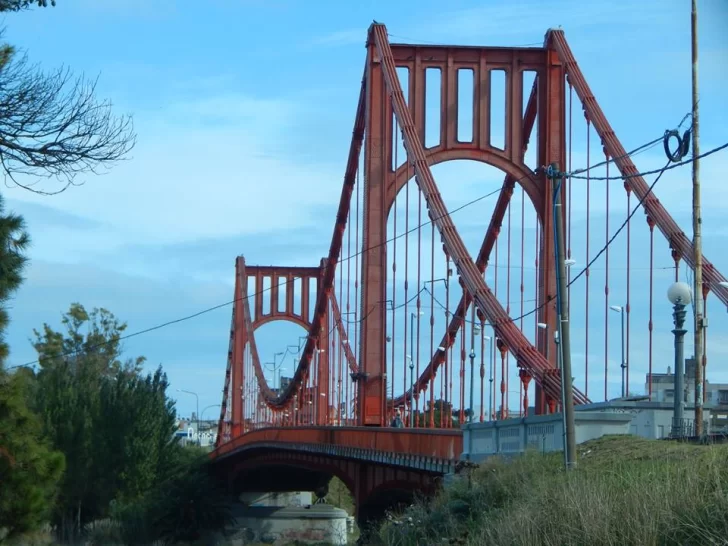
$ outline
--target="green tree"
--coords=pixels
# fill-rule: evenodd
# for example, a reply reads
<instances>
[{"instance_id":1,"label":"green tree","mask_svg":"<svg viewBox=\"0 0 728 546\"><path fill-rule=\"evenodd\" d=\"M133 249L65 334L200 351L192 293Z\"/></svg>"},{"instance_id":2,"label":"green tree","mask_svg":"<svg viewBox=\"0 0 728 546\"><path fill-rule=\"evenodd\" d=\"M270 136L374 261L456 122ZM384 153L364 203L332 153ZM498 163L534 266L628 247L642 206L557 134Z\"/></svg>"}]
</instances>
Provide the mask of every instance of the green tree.
<instances>
[{"instance_id":1,"label":"green tree","mask_svg":"<svg viewBox=\"0 0 728 546\"><path fill-rule=\"evenodd\" d=\"M28 382L33 380L24 373L9 374L3 373L0 378L0 543L22 533L35 529L47 521L64 465L63 455L53 450L42 434L41 422L28 408Z\"/></svg>"},{"instance_id":2,"label":"green tree","mask_svg":"<svg viewBox=\"0 0 728 546\"><path fill-rule=\"evenodd\" d=\"M460 424L459 419L459 410L453 408L452 404L441 399L436 399L433 404L434 408L433 414L434 416L434 428L440 428L441 418L444 425L444 422L448 414L451 415L451 428L459 428ZM429 427L431 407L429 401L424 409L425 410L415 411L417 421L420 427ZM469 410L465 410L466 415Z\"/></svg>"},{"instance_id":3,"label":"green tree","mask_svg":"<svg viewBox=\"0 0 728 546\"><path fill-rule=\"evenodd\" d=\"M127 326L106 309L93 309L90 313L81 305L75 302L61 320L66 331L58 331L46 324L35 335L34 347L38 353L39 361L37 409L43 417L46 430L55 447L65 454L67 465L53 519L59 530L59 539L76 538L88 521L107 516L112 502L133 503L141 499L167 476L169 466L182 448L173 439L175 424L175 404L167 396L168 380L161 367L145 376L142 372L144 357L122 360L121 338Z\"/></svg>"},{"instance_id":4,"label":"green tree","mask_svg":"<svg viewBox=\"0 0 728 546\"><path fill-rule=\"evenodd\" d=\"M4 198L0 194L0 365L8 357L8 346L5 340L5 334L9 321L9 315L7 311L7 302L23 282L23 271L28 259L24 253L30 243L30 238L26 230L25 222L21 216L5 212Z\"/></svg>"},{"instance_id":5,"label":"green tree","mask_svg":"<svg viewBox=\"0 0 728 546\"><path fill-rule=\"evenodd\" d=\"M58 453L52 451L42 437L41 421L28 408L32 384L32 372L24 370L19 373L11 374L3 368L9 349L4 337L9 320L6 304L23 281L23 270L27 260L24 253L30 241L22 217L5 212L4 201L0 194L0 541L33 528L42 523L49 510L63 466L63 457Z\"/></svg>"}]
</instances>

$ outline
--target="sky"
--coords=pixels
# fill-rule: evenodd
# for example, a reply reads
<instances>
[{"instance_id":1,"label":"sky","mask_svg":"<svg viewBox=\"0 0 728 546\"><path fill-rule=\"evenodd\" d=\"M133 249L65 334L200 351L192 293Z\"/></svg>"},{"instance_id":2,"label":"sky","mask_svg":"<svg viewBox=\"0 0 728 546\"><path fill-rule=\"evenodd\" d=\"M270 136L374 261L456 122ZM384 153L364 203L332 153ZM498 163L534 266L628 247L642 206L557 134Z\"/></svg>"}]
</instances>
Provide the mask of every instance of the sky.
<instances>
[{"instance_id":1,"label":"sky","mask_svg":"<svg viewBox=\"0 0 728 546\"><path fill-rule=\"evenodd\" d=\"M250 264L316 265L328 252L364 63L367 28L373 19L386 24L392 42L441 43L514 46L541 44L547 28L560 25L592 90L623 145L629 150L676 126L690 107L690 1L682 0L615 1L609 4L566 0L548 2L495 0L484 2L319 2L222 0L218 2L59 0L57 6L5 16L5 37L46 70L65 66L98 81L98 96L112 101L117 114L133 114L138 143L129 158L104 175L83 175L83 184L56 196L40 196L11 185L4 190L8 208L25 216L33 242L25 282L12 303L9 366L35 360L29 337L45 322L56 326L72 301L112 310L134 333L232 300L235 256L243 253ZM128 356L145 355L150 370L162 363L183 416L195 410L196 399L175 389L197 392L203 418L218 414L229 335L230 307L224 308L131 338L123 345ZM700 0L701 143L704 151L728 141L726 98L728 47L728 5L722 0ZM704 253L724 274L728 269L725 252L728 191L722 181L728 162L725 151L702 160ZM433 168L449 208L483 194L482 184L449 184L459 180L486 180L495 189L497 176L466 163ZM670 170L655 192L683 229L690 235L690 169ZM728 357L727 322L723 311L711 314L709 380L728 380L724 363ZM261 338L268 352L283 350L303 333L287 325L266 329ZM459 218L470 250L475 253L488 221L474 212ZM655 293L665 320L658 326L662 349L669 350L670 311L663 294L672 279L665 272ZM639 156L639 169L659 168L665 159L659 146ZM663 237L655 236L661 254L655 265L671 265ZM586 211L574 209L576 239ZM43 181L37 187L52 192L55 182ZM644 356L638 353L636 369L644 373ZM575 151L573 165L584 164L584 157ZM634 250L639 254L646 250L644 237ZM596 202L591 214L604 214Z\"/></svg>"}]
</instances>

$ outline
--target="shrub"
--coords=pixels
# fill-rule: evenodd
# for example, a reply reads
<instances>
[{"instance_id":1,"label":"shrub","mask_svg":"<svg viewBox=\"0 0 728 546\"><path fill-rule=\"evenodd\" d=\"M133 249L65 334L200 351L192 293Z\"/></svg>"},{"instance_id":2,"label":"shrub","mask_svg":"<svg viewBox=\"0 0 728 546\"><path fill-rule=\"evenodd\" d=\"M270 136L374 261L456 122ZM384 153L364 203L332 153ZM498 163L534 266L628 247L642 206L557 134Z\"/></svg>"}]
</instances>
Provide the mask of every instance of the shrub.
<instances>
[{"instance_id":1,"label":"shrub","mask_svg":"<svg viewBox=\"0 0 728 546\"><path fill-rule=\"evenodd\" d=\"M580 446L579 466L574 472L564 473L562 466L562 455L529 453L508 462L494 457L474 471L470 480L461 477L429 503L419 503L382 525L380 535L387 544L407 546L453 543L479 545L498 544L518 546L636 545L647 546L724 544L728 531L728 446L694 446L622 436L603 438Z\"/></svg>"}]
</instances>

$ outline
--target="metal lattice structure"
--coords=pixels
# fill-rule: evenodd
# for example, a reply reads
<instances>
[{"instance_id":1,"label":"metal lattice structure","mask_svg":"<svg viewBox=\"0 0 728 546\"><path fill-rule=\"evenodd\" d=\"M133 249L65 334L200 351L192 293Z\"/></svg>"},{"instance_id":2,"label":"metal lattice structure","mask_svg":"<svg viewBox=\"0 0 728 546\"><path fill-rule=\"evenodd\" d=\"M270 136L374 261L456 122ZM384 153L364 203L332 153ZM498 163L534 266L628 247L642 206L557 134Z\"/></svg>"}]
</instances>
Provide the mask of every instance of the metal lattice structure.
<instances>
[{"instance_id":1,"label":"metal lattice structure","mask_svg":"<svg viewBox=\"0 0 728 546\"><path fill-rule=\"evenodd\" d=\"M604 399L608 398L610 257L626 264L619 274L626 287L626 360L637 343L644 344L652 374L655 254L654 227L666 237L677 277L680 260L693 267L691 242L658 200L615 135L582 74L561 30L548 30L543 47L515 48L390 44L385 25L373 23L368 32L366 59L347 164L328 255L317 267L252 267L237 257L235 297L223 401L215 457L226 457L252 443L267 428L266 446L280 437L289 452L299 433L301 446L310 446L313 427L342 427L342 433L331 437L343 449L379 449L373 436L400 408L406 429L428 429L426 442L414 430L403 431L396 451L440 461L457 458L452 430L466 419L468 369L477 363L477 377L469 384L479 397L478 421L508 417L510 382L517 381L519 412L552 413L560 407L560 378L550 333L556 330L556 272L554 252L553 184L542 167L554 163L572 172L574 128L583 111L587 163L578 177L565 178L563 215L568 258L579 236L586 244L578 249L584 266L603 248L604 274L598 279L589 269L568 289L572 320L584 325L584 337L572 334L572 349L584 354L574 362L574 404L588 403L589 373L604 373ZM476 256L471 256L432 175L435 164L462 159L481 161L506 173L490 221L482 220L482 243ZM271 388L266 381L255 343L256 326L272 320L290 320L308 329L293 378L283 389ZM728 290L717 283L726 280L706 258L704 262L704 299L711 292L728 305ZM636 278L631 254L630 245L639 235L650 249L648 264ZM646 285L644 307L649 313L638 324L631 314L634 282ZM610 248L609 238L626 216L626 248ZM594 200L606 202L605 228L595 237ZM503 123L496 120L493 82L503 81ZM594 343L593 323L603 319L603 345ZM615 193L623 189L626 208L614 212ZM426 144L432 118L438 126L436 143ZM583 227L574 228L573 210L584 210ZM439 102L429 106L428 93L439 88ZM596 361L590 354L590 340L604 355ZM646 222L630 215L636 205L644 211ZM439 73L439 86L427 84L431 72ZM597 163L592 160L594 142L601 148ZM270 278L270 291L262 290L264 277ZM464 123L460 114L467 109L471 115ZM525 262L534 264L527 276Z\"/></svg>"}]
</instances>

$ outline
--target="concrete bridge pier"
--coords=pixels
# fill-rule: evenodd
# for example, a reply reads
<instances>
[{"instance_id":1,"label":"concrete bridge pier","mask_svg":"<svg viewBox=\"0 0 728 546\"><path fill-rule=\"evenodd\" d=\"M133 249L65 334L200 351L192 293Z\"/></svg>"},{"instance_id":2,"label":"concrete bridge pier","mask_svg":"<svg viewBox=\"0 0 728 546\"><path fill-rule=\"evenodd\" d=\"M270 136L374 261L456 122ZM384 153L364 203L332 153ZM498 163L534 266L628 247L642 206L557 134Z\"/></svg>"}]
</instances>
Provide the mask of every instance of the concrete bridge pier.
<instances>
[{"instance_id":1,"label":"concrete bridge pier","mask_svg":"<svg viewBox=\"0 0 728 546\"><path fill-rule=\"evenodd\" d=\"M348 515L345 511L323 503L315 503L313 492L244 492L239 495L240 502L233 507L233 514L236 519L236 527L228 532L227 544L231 546L241 546L252 543L262 543L282 546L290 543L315 544L325 543L340 546L346 546L348 534L347 523Z\"/></svg>"}]
</instances>

